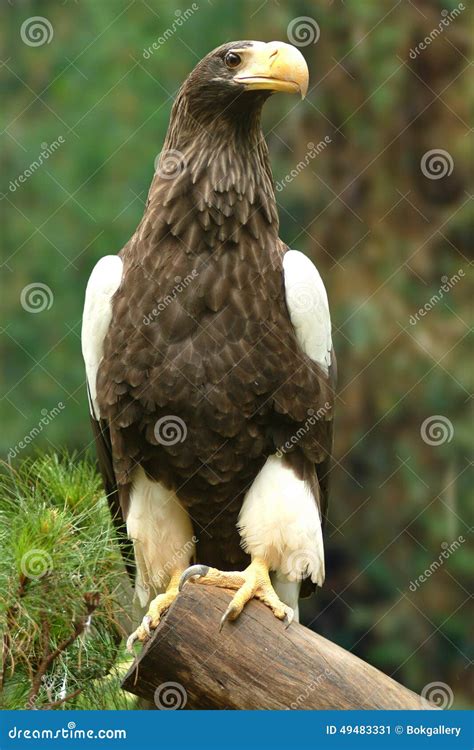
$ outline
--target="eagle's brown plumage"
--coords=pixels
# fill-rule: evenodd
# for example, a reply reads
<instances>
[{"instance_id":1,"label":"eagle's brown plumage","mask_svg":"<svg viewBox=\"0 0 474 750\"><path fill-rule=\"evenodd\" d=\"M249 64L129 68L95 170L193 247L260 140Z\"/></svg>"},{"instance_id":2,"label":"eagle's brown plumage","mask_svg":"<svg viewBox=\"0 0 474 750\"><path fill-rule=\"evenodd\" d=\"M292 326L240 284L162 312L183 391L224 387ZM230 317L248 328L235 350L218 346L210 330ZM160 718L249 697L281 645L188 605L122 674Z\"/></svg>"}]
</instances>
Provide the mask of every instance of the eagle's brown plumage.
<instances>
[{"instance_id":1,"label":"eagle's brown plumage","mask_svg":"<svg viewBox=\"0 0 474 750\"><path fill-rule=\"evenodd\" d=\"M107 472L107 486L112 492L111 465L123 513L126 518L132 474L139 463L150 477L175 490L194 523L197 559L225 570L241 565L246 561L236 526L243 498L268 456L291 444L283 456L310 483L324 516L327 504L327 477L331 447L334 366L327 375L301 351L285 303L282 260L287 249L278 236L279 225L267 148L260 128L260 112L269 92L237 90L223 81L219 88L209 82L222 74L222 60L229 49L251 44L235 42L211 53L198 65L182 87L173 108L169 130L142 221L120 255L124 264L122 282L113 299L112 317L97 378L97 398L101 416L109 430L112 459ZM173 415L184 421L187 438L172 445L160 444L154 431L158 419ZM171 153L173 165L168 175L165 170ZM307 420L321 409L321 418Z\"/></svg>"}]
</instances>

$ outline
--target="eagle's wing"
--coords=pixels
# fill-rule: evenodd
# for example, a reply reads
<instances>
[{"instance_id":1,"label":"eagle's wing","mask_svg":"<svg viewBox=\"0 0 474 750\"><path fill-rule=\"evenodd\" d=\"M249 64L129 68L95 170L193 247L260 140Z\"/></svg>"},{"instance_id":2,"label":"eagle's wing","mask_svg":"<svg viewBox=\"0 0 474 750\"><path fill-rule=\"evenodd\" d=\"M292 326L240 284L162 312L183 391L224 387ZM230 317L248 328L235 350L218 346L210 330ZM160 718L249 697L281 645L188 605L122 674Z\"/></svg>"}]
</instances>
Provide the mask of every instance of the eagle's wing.
<instances>
[{"instance_id":1,"label":"eagle's wing","mask_svg":"<svg viewBox=\"0 0 474 750\"><path fill-rule=\"evenodd\" d=\"M317 269L310 259L299 251L289 250L284 255L283 261L285 296L290 319L295 330L297 340L301 349L312 361L316 363L328 381L333 391L335 387L336 373L336 362L332 343L330 314L327 293L321 277ZM319 498L322 521L326 518L328 499L328 479L332 449L333 422L331 410L323 415L323 431L318 434L319 440L323 439L327 458L317 466L317 472L320 494Z\"/></svg>"},{"instance_id":2,"label":"eagle's wing","mask_svg":"<svg viewBox=\"0 0 474 750\"><path fill-rule=\"evenodd\" d=\"M85 297L81 338L82 351L85 364L89 395L91 414L97 419L101 419L96 396L96 382L98 369L103 356L104 341L112 319L112 297L118 289L122 280L123 266L121 258L115 255L109 255L100 259L95 266L88 281Z\"/></svg>"},{"instance_id":3,"label":"eagle's wing","mask_svg":"<svg viewBox=\"0 0 474 750\"><path fill-rule=\"evenodd\" d=\"M88 397L93 433L95 439L98 462L113 520L119 534L122 552L127 569L132 577L134 573L132 543L128 540L124 531L124 521L112 459L112 452L109 427L107 421L101 417L97 399L96 383L99 366L103 356L104 341L112 319L112 299L122 280L123 264L119 256L111 255L102 258L98 261L91 274L86 289L81 338L82 351L85 364Z\"/></svg>"},{"instance_id":4,"label":"eagle's wing","mask_svg":"<svg viewBox=\"0 0 474 750\"><path fill-rule=\"evenodd\" d=\"M309 258L299 251L289 250L285 254L283 260L285 292L286 301L291 321L295 330L298 341L303 352L320 366L327 376L331 363L332 342L331 331L331 324L328 300L325 286L317 269Z\"/></svg>"}]
</instances>

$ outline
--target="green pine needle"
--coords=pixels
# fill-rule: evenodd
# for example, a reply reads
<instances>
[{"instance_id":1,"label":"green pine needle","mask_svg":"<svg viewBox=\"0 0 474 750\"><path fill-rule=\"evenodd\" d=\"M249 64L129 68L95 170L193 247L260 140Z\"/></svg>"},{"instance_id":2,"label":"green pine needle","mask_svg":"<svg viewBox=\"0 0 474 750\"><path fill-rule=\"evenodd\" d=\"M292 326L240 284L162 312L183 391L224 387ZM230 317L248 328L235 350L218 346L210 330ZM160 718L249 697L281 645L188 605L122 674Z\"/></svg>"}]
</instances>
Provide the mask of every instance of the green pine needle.
<instances>
[{"instance_id":1,"label":"green pine needle","mask_svg":"<svg viewBox=\"0 0 474 750\"><path fill-rule=\"evenodd\" d=\"M0 693L0 704L3 709L42 708L131 708L131 700L120 688L120 678L127 666L123 649L123 628L120 624L130 607L126 577L106 499L94 465L90 460L77 460L74 456L53 454L25 460L14 468L5 466L0 475L0 633L6 657L0 668L4 683ZM88 602L94 601L99 600L88 626L49 665L32 700L31 693L43 659L74 634L75 628L86 620ZM62 699L69 694L76 695L61 703Z\"/></svg>"}]
</instances>

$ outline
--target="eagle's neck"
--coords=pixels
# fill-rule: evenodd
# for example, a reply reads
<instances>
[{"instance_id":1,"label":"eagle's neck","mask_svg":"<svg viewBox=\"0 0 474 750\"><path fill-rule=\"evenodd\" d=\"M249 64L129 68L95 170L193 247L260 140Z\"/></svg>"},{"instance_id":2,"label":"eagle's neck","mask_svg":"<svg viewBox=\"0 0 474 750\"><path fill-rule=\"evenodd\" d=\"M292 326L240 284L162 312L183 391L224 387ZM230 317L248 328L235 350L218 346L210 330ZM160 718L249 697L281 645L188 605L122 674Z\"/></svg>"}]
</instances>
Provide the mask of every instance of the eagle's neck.
<instances>
[{"instance_id":1,"label":"eagle's neck","mask_svg":"<svg viewBox=\"0 0 474 750\"><path fill-rule=\"evenodd\" d=\"M196 113L188 110L185 102L174 111L163 149L157 163L144 220L152 222L157 241L165 231L181 240L189 253L200 252L204 246L214 250L230 250L247 238L253 243L260 243L263 236L266 245L276 242L278 235L278 218L268 151L260 125L261 105L249 110L229 107L215 120L196 117Z\"/></svg>"}]
</instances>

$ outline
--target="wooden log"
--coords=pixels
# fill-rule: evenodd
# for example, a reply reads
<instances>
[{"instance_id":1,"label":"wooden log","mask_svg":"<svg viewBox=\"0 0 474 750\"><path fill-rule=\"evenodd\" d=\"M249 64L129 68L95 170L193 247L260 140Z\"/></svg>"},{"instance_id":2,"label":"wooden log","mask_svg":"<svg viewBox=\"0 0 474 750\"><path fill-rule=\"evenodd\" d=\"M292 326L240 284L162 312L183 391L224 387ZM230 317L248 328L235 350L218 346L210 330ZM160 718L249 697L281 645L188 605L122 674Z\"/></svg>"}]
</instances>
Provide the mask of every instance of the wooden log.
<instances>
[{"instance_id":1,"label":"wooden log","mask_svg":"<svg viewBox=\"0 0 474 750\"><path fill-rule=\"evenodd\" d=\"M219 621L230 599L231 592L217 588L188 583L130 669L123 682L123 688L156 704L160 708L215 709L422 709L428 707L426 701L354 655L297 623L292 623L288 629L260 602L252 600L235 623L226 623L219 633Z\"/></svg>"}]
</instances>

